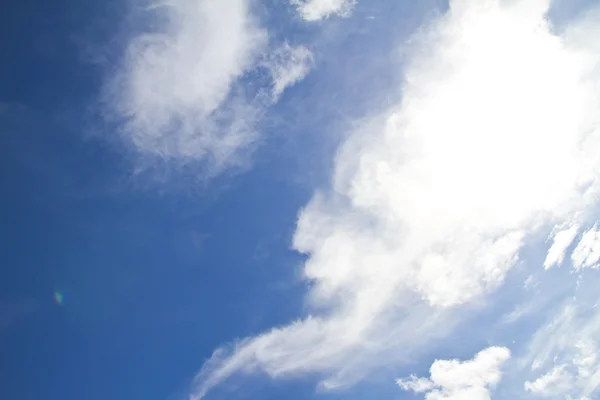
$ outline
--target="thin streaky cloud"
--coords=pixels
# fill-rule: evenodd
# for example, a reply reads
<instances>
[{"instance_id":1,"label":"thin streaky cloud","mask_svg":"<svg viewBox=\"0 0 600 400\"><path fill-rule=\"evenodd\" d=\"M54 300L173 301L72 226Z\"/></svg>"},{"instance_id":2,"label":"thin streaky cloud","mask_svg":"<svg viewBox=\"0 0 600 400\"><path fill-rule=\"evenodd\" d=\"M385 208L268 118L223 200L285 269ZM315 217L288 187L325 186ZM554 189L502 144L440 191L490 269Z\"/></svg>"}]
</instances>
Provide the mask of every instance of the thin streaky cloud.
<instances>
[{"instance_id":1,"label":"thin streaky cloud","mask_svg":"<svg viewBox=\"0 0 600 400\"><path fill-rule=\"evenodd\" d=\"M293 46L285 42L283 45L270 53L268 59L265 63L266 68L268 69L272 78L272 97L276 102L286 89L296 84L307 76L314 64L314 54L306 47L301 45Z\"/></svg>"},{"instance_id":2,"label":"thin streaky cloud","mask_svg":"<svg viewBox=\"0 0 600 400\"><path fill-rule=\"evenodd\" d=\"M545 269L560 265L563 261L566 253L569 247L575 239L579 231L579 227L576 223L571 225L554 233L552 244L548 251L544 264Z\"/></svg>"},{"instance_id":3,"label":"thin streaky cloud","mask_svg":"<svg viewBox=\"0 0 600 400\"><path fill-rule=\"evenodd\" d=\"M572 264L574 269L579 270L583 268L600 268L600 231L597 225L583 233L581 238L577 244L571 255Z\"/></svg>"},{"instance_id":4,"label":"thin streaky cloud","mask_svg":"<svg viewBox=\"0 0 600 400\"><path fill-rule=\"evenodd\" d=\"M528 345L528 350L522 358L522 364L525 368L519 373L531 375L523 384L523 390L535 396L550 398L570 398L585 399L597 392L600 387L600 343L598 339L600 332L600 312L596 305L591 305L573 298L566 301L547 322L536 331Z\"/></svg>"}]
</instances>

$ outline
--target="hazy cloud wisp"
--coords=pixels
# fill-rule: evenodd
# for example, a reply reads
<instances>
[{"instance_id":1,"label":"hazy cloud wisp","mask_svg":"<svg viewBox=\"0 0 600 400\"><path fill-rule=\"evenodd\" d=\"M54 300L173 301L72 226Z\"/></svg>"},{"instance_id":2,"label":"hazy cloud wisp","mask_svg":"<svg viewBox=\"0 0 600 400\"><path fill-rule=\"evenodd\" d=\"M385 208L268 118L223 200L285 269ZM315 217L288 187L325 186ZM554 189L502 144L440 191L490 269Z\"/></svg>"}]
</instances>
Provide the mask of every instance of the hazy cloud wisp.
<instances>
[{"instance_id":1,"label":"hazy cloud wisp","mask_svg":"<svg viewBox=\"0 0 600 400\"><path fill-rule=\"evenodd\" d=\"M529 349L525 359L536 377L524 383L524 390L534 395L551 398L569 398L586 399L600 388L600 352L598 340L600 336L600 314L596 305L592 306L581 304L575 299L571 299L566 302L552 319L535 333L529 345Z\"/></svg>"},{"instance_id":2,"label":"hazy cloud wisp","mask_svg":"<svg viewBox=\"0 0 600 400\"><path fill-rule=\"evenodd\" d=\"M122 133L141 153L176 160L203 160L216 170L220 170L235 162L236 152L255 140L254 125L259 109L236 88L238 81L254 64L256 59L267 46L267 35L252 15L249 0L198 1L176 0L165 3L153 2L144 12L155 20L156 31L137 34L130 40L122 67L106 86L106 102L108 107L122 122Z\"/></svg>"},{"instance_id":3,"label":"hazy cloud wisp","mask_svg":"<svg viewBox=\"0 0 600 400\"><path fill-rule=\"evenodd\" d=\"M271 75L273 83L272 92L273 99L276 101L288 87L292 86L307 76L313 66L314 60L314 56L310 50L304 46L292 46L285 42L281 47L270 53L269 57L265 64Z\"/></svg>"},{"instance_id":4,"label":"hazy cloud wisp","mask_svg":"<svg viewBox=\"0 0 600 400\"><path fill-rule=\"evenodd\" d=\"M290 0L291 4L296 6L299 14L304 19L308 21L315 21L323 19L335 14L337 15L344 16L348 15L356 4L356 0Z\"/></svg>"}]
</instances>

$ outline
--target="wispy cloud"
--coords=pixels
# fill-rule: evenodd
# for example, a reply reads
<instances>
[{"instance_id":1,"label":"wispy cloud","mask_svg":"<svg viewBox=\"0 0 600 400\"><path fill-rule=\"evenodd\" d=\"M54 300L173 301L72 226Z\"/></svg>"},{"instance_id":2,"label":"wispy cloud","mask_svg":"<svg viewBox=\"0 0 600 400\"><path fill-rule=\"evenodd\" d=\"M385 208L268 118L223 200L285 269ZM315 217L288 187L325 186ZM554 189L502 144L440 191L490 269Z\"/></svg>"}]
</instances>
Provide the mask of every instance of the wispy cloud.
<instances>
[{"instance_id":1,"label":"wispy cloud","mask_svg":"<svg viewBox=\"0 0 600 400\"><path fill-rule=\"evenodd\" d=\"M571 265L577 271L583 268L589 268L598 269L600 266L600 231L597 224L583 232L579 238L578 237L580 226L572 223L570 227L564 228L560 228L554 235L552 244L548 251L544 264L544 268L548 269L556 265L561 265L570 249L570 254ZM571 249L571 246L575 247Z\"/></svg>"},{"instance_id":2,"label":"wispy cloud","mask_svg":"<svg viewBox=\"0 0 600 400\"><path fill-rule=\"evenodd\" d=\"M551 246L548 251L544 264L545 269L560 265L563 261L566 253L569 247L575 239L579 230L579 226L575 224L574 225L561 229L553 234L553 241Z\"/></svg>"},{"instance_id":3,"label":"wispy cloud","mask_svg":"<svg viewBox=\"0 0 600 400\"><path fill-rule=\"evenodd\" d=\"M252 15L249 0L197 1L176 0L167 2L153 2L141 12L148 14L141 19L151 20L151 30L134 35L129 42L121 69L106 83L105 102L108 108L121 122L123 136L142 153L170 159L203 161L217 172L236 162L237 152L255 140L255 123L262 109L260 99L250 98L240 90L239 80L251 69L267 47L267 33Z\"/></svg>"},{"instance_id":4,"label":"wispy cloud","mask_svg":"<svg viewBox=\"0 0 600 400\"><path fill-rule=\"evenodd\" d=\"M466 361L454 360L435 360L430 369L430 378L418 378L414 375L409 378L397 380L397 384L404 390L419 393L426 393L425 399L432 400L457 400L461 399L480 400L487 400L491 398L489 388L495 387L501 379L501 367L511 356L509 349L502 347L490 347L480 352L471 360Z\"/></svg>"},{"instance_id":5,"label":"wispy cloud","mask_svg":"<svg viewBox=\"0 0 600 400\"><path fill-rule=\"evenodd\" d=\"M333 15L347 16L356 4L357 0L290 0L291 4L296 6L298 11L302 18L308 21L315 21L323 19Z\"/></svg>"},{"instance_id":6,"label":"wispy cloud","mask_svg":"<svg viewBox=\"0 0 600 400\"><path fill-rule=\"evenodd\" d=\"M572 398L585 399L600 388L600 355L598 339L600 332L600 314L596 306L589 307L572 299L565 303L553 318L536 332L531 341L528 353L524 358L536 375L535 379L525 381L524 390L538 396L553 398Z\"/></svg>"},{"instance_id":7,"label":"wispy cloud","mask_svg":"<svg viewBox=\"0 0 600 400\"><path fill-rule=\"evenodd\" d=\"M314 56L310 50L304 46L292 46L285 42L281 47L270 53L269 57L265 64L271 75L273 83L272 92L273 99L276 100L281 96L285 89L295 84L299 81L305 78L312 68L314 61Z\"/></svg>"},{"instance_id":8,"label":"wispy cloud","mask_svg":"<svg viewBox=\"0 0 600 400\"><path fill-rule=\"evenodd\" d=\"M574 378L566 370L566 365L555 366L550 372L549 372L532 382L526 381L524 385L525 390L539 396L550 397L555 397L561 393L565 393L572 389L571 380Z\"/></svg>"},{"instance_id":9,"label":"wispy cloud","mask_svg":"<svg viewBox=\"0 0 600 400\"><path fill-rule=\"evenodd\" d=\"M583 268L598 268L600 259L600 231L597 225L584 232L580 240L571 255L571 258L573 266L576 270Z\"/></svg>"},{"instance_id":10,"label":"wispy cloud","mask_svg":"<svg viewBox=\"0 0 600 400\"><path fill-rule=\"evenodd\" d=\"M350 135L337 154L331 186L318 192L300 214L293 243L295 249L309 256L302 272L311 286L306 298L311 314L302 320L217 350L198 376L192 398L199 398L234 373L261 370L274 377L310 372L323 374L322 387L331 388L352 383L382 364L402 361L408 354L451 329L458 308L477 299L500 286L532 235L572 220L596 204L600 181L600 130L597 123L600 104L600 53L594 24L576 22L565 32L555 33L545 17L551 1L454 0L446 14L428 24L410 42L401 102L386 110L378 110Z\"/></svg>"}]
</instances>

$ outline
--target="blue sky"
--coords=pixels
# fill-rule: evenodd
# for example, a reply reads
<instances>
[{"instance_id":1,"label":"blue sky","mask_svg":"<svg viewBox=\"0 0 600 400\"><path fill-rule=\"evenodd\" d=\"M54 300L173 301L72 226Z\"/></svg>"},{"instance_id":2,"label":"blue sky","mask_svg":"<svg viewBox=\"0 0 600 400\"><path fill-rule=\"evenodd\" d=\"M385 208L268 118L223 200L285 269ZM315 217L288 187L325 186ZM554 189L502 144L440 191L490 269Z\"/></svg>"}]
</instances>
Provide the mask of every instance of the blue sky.
<instances>
[{"instance_id":1,"label":"blue sky","mask_svg":"<svg viewBox=\"0 0 600 400\"><path fill-rule=\"evenodd\" d=\"M75 2L8 2L0 16L0 39L4 62L0 64L0 122L2 146L2 265L0 269L0 398L12 399L299 399L597 399L600 394L600 314L597 308L600 261L599 197L600 193L600 10L598 2L586 0L427 0L418 2L381 0L207 0Z\"/></svg>"}]
</instances>

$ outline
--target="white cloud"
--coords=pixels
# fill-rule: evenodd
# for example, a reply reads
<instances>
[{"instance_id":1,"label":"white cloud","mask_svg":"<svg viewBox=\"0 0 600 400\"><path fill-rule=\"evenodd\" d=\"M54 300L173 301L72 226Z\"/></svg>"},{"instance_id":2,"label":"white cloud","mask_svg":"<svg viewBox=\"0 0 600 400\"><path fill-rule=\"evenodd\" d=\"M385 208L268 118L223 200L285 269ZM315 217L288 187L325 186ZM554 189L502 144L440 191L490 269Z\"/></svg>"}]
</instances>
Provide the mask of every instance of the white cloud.
<instances>
[{"instance_id":1,"label":"white cloud","mask_svg":"<svg viewBox=\"0 0 600 400\"><path fill-rule=\"evenodd\" d=\"M536 307L539 306L534 302L529 302L531 303L521 304L517 305L511 312L503 315L500 322L507 324L511 324L516 322L536 311Z\"/></svg>"},{"instance_id":2,"label":"white cloud","mask_svg":"<svg viewBox=\"0 0 600 400\"><path fill-rule=\"evenodd\" d=\"M571 381L573 378L570 373L566 369L566 365L561 365L555 367L549 372L532 382L526 381L524 386L525 390L539 396L550 397L555 397L560 393L567 393L571 388Z\"/></svg>"},{"instance_id":3,"label":"white cloud","mask_svg":"<svg viewBox=\"0 0 600 400\"><path fill-rule=\"evenodd\" d=\"M331 187L316 194L300 214L293 243L295 249L309 256L302 272L311 284L307 299L310 317L218 350L198 375L194 395L196 399L234 373L261 370L274 377L312 372L323 375L322 386L329 388L350 384L385 363L397 363L452 328L458 306L471 302L498 287L518 258L519 251L533 233L569 221L596 203L600 183L600 132L598 125L600 102L600 53L596 47L600 36L573 34L583 28L578 24L558 37L544 17L550 1L454 0L447 14L429 24L411 42L401 102L388 110L374 110L374 115L353 132L337 154Z\"/></svg>"},{"instance_id":4,"label":"white cloud","mask_svg":"<svg viewBox=\"0 0 600 400\"><path fill-rule=\"evenodd\" d=\"M544 268L548 269L554 266L560 265L563 261L568 248L576 237L579 229L578 225L573 225L569 227L561 230L554 234L553 242L548 251L547 256L544 262Z\"/></svg>"},{"instance_id":5,"label":"white cloud","mask_svg":"<svg viewBox=\"0 0 600 400\"><path fill-rule=\"evenodd\" d=\"M406 379L400 379L396 382L403 390L421 393L426 393L425 400L440 400L444 399L451 400L467 399L472 400L487 400L491 398L489 388L495 386L500 381L502 364L510 358L510 351L503 347L490 347L480 352L471 360L462 362L458 360L435 360L430 369L430 378L419 378L412 376Z\"/></svg>"},{"instance_id":6,"label":"white cloud","mask_svg":"<svg viewBox=\"0 0 600 400\"><path fill-rule=\"evenodd\" d=\"M531 364L533 372L546 371L531 381L525 381L524 386L525 390L535 395L553 398L571 398L583 399L597 392L600 387L600 354L597 341L600 336L600 314L596 307L586 308L579 304L574 299L566 303L553 319L537 331L530 344L528 354L524 359Z\"/></svg>"},{"instance_id":7,"label":"white cloud","mask_svg":"<svg viewBox=\"0 0 600 400\"><path fill-rule=\"evenodd\" d=\"M348 15L356 4L356 0L290 0L290 4L297 6L297 9L302 18L308 21L314 21L323 19L335 14L343 16Z\"/></svg>"},{"instance_id":8,"label":"white cloud","mask_svg":"<svg viewBox=\"0 0 600 400\"><path fill-rule=\"evenodd\" d=\"M267 35L252 16L248 0L195 1L175 0L163 3L153 2L146 10L147 18L156 18L153 25L158 31L139 34L130 40L123 65L107 86L106 103L116 116L124 121L123 133L140 152L166 158L204 160L218 171L234 162L237 152L255 139L254 123L259 112L250 101L236 91L237 82L254 64L256 58L267 44Z\"/></svg>"},{"instance_id":9,"label":"white cloud","mask_svg":"<svg viewBox=\"0 0 600 400\"><path fill-rule=\"evenodd\" d=\"M594 226L583 234L580 240L571 255L573 267L577 270L584 268L598 268L598 261L600 261L600 232L597 226Z\"/></svg>"},{"instance_id":10,"label":"white cloud","mask_svg":"<svg viewBox=\"0 0 600 400\"><path fill-rule=\"evenodd\" d=\"M285 89L304 79L311 69L314 61L313 53L307 48L303 46L297 46L293 47L286 43L282 47L271 53L266 65L272 77L273 81L272 95L275 100L279 98Z\"/></svg>"}]
</instances>

